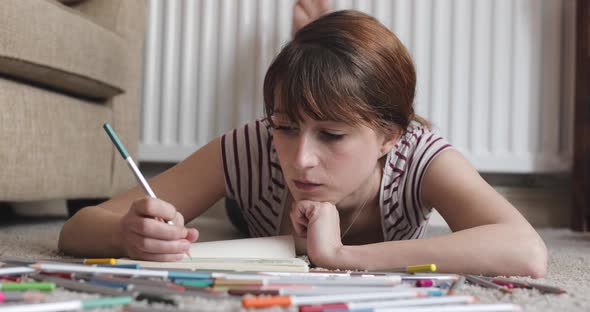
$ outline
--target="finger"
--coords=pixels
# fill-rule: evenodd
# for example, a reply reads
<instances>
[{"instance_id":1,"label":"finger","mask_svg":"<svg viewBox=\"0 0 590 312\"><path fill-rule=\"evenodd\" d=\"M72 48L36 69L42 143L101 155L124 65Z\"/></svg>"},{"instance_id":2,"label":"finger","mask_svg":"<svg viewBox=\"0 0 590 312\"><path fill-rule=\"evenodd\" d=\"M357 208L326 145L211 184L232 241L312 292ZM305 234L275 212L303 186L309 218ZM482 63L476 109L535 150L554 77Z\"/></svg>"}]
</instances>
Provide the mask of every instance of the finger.
<instances>
[{"instance_id":1,"label":"finger","mask_svg":"<svg viewBox=\"0 0 590 312\"><path fill-rule=\"evenodd\" d=\"M184 223L185 224L183 215L178 212L176 212L175 217L170 221L173 221L174 224L181 227L184 227Z\"/></svg>"},{"instance_id":2,"label":"finger","mask_svg":"<svg viewBox=\"0 0 590 312\"><path fill-rule=\"evenodd\" d=\"M142 217L138 217L131 221L127 225L130 231L139 235L151 238L163 240L176 240L185 238L187 236L187 232L186 228L182 227L173 226L163 222L160 222L154 219L146 218Z\"/></svg>"},{"instance_id":3,"label":"finger","mask_svg":"<svg viewBox=\"0 0 590 312\"><path fill-rule=\"evenodd\" d=\"M290 216L295 220L299 220L307 222L305 215L308 206L303 202L301 201L294 204L293 205L291 209Z\"/></svg>"},{"instance_id":4,"label":"finger","mask_svg":"<svg viewBox=\"0 0 590 312\"><path fill-rule=\"evenodd\" d=\"M176 217L177 212L176 208L172 205L162 200L155 198L147 197L134 201L131 207L132 212L139 216L154 218L161 218L167 221L172 220Z\"/></svg>"},{"instance_id":5,"label":"finger","mask_svg":"<svg viewBox=\"0 0 590 312\"><path fill-rule=\"evenodd\" d=\"M190 242L196 242L199 236L199 231L196 229L192 228L188 228L187 231L187 235L185 239Z\"/></svg>"},{"instance_id":6,"label":"finger","mask_svg":"<svg viewBox=\"0 0 590 312\"><path fill-rule=\"evenodd\" d=\"M140 252L146 253L163 254L172 254L183 253L187 251L190 247L190 243L187 239L173 240L175 241L160 240L146 237L135 234L132 234L128 239L129 244L131 245L133 250Z\"/></svg>"},{"instance_id":7,"label":"finger","mask_svg":"<svg viewBox=\"0 0 590 312\"><path fill-rule=\"evenodd\" d=\"M309 223L313 222L314 221L314 217L316 217L317 213L318 206L314 204L309 203L305 203L300 206L300 210Z\"/></svg>"},{"instance_id":8,"label":"finger","mask_svg":"<svg viewBox=\"0 0 590 312\"><path fill-rule=\"evenodd\" d=\"M302 226L307 226L308 222L308 220L305 216L305 215L299 212L295 212L290 215L291 219L295 225Z\"/></svg>"},{"instance_id":9,"label":"finger","mask_svg":"<svg viewBox=\"0 0 590 312\"><path fill-rule=\"evenodd\" d=\"M296 216L291 215L291 221L295 234L299 236L304 236L307 231L307 229L306 222L295 217Z\"/></svg>"},{"instance_id":10,"label":"finger","mask_svg":"<svg viewBox=\"0 0 590 312\"><path fill-rule=\"evenodd\" d=\"M307 227L293 223L293 231L296 236L301 237L306 237L307 233Z\"/></svg>"},{"instance_id":11,"label":"finger","mask_svg":"<svg viewBox=\"0 0 590 312\"><path fill-rule=\"evenodd\" d=\"M307 227L308 221L303 210L299 209L299 206L295 206L292 210L290 214L290 218L292 223L295 234L299 236L305 236L307 232Z\"/></svg>"}]
</instances>

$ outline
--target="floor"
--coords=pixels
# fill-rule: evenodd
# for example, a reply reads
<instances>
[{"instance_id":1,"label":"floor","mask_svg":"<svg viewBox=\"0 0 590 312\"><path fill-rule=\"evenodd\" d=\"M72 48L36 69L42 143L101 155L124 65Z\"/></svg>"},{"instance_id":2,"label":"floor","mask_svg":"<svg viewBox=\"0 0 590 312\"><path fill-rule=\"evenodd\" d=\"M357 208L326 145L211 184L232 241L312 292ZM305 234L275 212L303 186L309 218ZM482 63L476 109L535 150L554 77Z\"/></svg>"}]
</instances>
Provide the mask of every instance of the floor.
<instances>
[{"instance_id":1,"label":"floor","mask_svg":"<svg viewBox=\"0 0 590 312\"><path fill-rule=\"evenodd\" d=\"M590 234L575 233L565 229L538 229L549 249L549 270L546 277L537 281L566 289L569 293L561 295L544 295L534 290L517 290L509 296L496 291L473 286L466 286L461 293L479 296L481 302L489 303L496 302L508 302L521 304L525 311L590 311ZM42 258L60 258L65 257L57 249L57 241L60 229L65 220L64 215L41 215L21 217L10 217L4 216L0 222L0 256L16 256ZM235 238L239 235L231 226L217 215L213 214L195 221L189 224L198 228L202 234L201 239L206 241L210 240L227 239ZM241 311L239 302L228 300L220 301L213 301L209 299L192 298L183 300L181 307L188 309L198 308L205 311ZM71 298L90 297L94 295L82 294L61 290L52 294L52 300L61 300ZM436 236L448 232L448 228L436 226L429 229L429 235ZM160 305L159 309L166 308Z\"/></svg>"}]
</instances>

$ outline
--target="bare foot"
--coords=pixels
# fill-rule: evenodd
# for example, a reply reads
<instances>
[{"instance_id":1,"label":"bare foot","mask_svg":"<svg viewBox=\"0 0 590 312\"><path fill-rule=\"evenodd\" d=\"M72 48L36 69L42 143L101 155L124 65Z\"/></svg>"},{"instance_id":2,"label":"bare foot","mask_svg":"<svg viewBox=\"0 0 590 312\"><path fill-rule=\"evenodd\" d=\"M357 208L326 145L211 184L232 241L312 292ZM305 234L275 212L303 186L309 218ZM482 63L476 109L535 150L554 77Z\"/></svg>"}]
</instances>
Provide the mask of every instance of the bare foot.
<instances>
[{"instance_id":1,"label":"bare foot","mask_svg":"<svg viewBox=\"0 0 590 312\"><path fill-rule=\"evenodd\" d=\"M298 0L295 4L293 8L293 13L292 36L300 29L309 23L313 21L323 15L329 12L332 7L331 4L331 0Z\"/></svg>"}]
</instances>

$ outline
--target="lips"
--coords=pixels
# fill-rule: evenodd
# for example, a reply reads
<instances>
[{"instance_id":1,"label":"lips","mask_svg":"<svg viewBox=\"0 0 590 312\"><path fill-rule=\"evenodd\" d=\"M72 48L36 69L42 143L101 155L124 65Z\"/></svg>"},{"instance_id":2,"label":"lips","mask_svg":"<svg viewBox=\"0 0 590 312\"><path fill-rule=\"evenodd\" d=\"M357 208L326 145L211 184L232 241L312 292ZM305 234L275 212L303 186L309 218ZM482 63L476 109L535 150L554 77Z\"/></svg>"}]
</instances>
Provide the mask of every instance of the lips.
<instances>
[{"instance_id":1,"label":"lips","mask_svg":"<svg viewBox=\"0 0 590 312\"><path fill-rule=\"evenodd\" d=\"M296 187L300 190L307 191L311 191L320 187L322 184L313 183L303 180L293 180L294 183Z\"/></svg>"}]
</instances>

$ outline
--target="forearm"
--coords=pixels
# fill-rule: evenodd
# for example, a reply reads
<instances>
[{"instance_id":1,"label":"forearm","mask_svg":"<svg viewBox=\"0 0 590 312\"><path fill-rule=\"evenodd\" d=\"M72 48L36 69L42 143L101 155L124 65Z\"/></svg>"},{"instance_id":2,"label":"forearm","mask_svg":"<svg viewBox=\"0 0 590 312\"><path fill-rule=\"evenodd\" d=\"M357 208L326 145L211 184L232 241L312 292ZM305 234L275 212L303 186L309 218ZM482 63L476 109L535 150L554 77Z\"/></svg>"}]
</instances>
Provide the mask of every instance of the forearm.
<instances>
[{"instance_id":1,"label":"forearm","mask_svg":"<svg viewBox=\"0 0 590 312\"><path fill-rule=\"evenodd\" d=\"M83 257L120 257L125 256L123 250L122 243L122 233L119 225L122 216L113 212L99 207L88 207L81 210L77 213L65 223L60 233L58 248L69 255Z\"/></svg>"},{"instance_id":2,"label":"forearm","mask_svg":"<svg viewBox=\"0 0 590 312\"><path fill-rule=\"evenodd\" d=\"M334 266L340 268L361 268L371 270L381 270L415 264L435 263L441 272L472 273L490 275L525 275L539 277L545 275L546 265L546 250L544 244L536 232L529 226L521 226L505 224L494 224L471 228L443 236L425 239L387 242L357 246L343 246Z\"/></svg>"}]
</instances>

